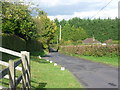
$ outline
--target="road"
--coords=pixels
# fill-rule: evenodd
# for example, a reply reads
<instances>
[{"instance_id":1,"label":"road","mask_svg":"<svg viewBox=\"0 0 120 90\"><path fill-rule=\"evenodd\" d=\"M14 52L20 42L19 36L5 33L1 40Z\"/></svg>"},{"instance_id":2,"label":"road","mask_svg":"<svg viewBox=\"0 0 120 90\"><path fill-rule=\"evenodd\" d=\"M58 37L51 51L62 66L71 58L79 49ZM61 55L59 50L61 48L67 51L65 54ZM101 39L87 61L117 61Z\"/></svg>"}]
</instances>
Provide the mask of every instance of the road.
<instances>
[{"instance_id":1,"label":"road","mask_svg":"<svg viewBox=\"0 0 120 90\"><path fill-rule=\"evenodd\" d=\"M43 58L48 59L54 62L55 62L69 70L78 80L81 84L82 83L85 88L118 88L118 68L113 67L98 63L90 62L92 61L85 60L78 58L70 56L64 55L65 54L60 54L56 52L51 52L53 53L49 53L49 55Z\"/></svg>"}]
</instances>

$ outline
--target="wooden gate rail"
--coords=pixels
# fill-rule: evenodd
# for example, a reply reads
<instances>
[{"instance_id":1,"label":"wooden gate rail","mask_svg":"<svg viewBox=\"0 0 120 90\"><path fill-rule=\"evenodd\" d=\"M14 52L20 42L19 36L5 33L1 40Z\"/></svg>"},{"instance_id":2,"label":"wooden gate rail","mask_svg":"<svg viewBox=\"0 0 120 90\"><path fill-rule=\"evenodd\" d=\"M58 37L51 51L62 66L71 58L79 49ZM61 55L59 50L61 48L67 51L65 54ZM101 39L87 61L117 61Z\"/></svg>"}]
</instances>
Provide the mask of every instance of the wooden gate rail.
<instances>
[{"instance_id":1,"label":"wooden gate rail","mask_svg":"<svg viewBox=\"0 0 120 90\"><path fill-rule=\"evenodd\" d=\"M17 61L9 60L9 63L1 61L0 62L1 65L6 66L8 67L0 71L0 79L4 78L6 75L9 75L9 79L10 83L9 84L9 88L13 89L12 88L16 89L17 85L22 81L22 88L26 89L30 89L31 86L30 81L31 76L30 73L30 59L29 52L23 51L21 51L21 53L16 52L11 50L5 49L1 47L0 46L0 51L6 53L20 57L21 59ZM22 74L16 79L16 70L22 71L21 72ZM22 64L22 67L17 66L19 65Z\"/></svg>"}]
</instances>

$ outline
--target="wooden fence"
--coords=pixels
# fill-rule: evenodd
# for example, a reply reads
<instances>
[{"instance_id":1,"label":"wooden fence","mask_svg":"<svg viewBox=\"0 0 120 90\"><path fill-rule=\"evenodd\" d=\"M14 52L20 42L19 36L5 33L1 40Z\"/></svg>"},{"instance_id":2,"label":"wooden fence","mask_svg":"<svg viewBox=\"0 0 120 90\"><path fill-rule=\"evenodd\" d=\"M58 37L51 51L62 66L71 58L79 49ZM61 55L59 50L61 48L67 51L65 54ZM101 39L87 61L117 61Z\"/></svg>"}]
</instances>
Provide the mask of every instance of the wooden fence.
<instances>
[{"instance_id":1,"label":"wooden fence","mask_svg":"<svg viewBox=\"0 0 120 90\"><path fill-rule=\"evenodd\" d=\"M2 61L0 61L0 65L5 66L6 66L8 67L0 71L0 79L5 78L7 76L9 76L9 88L14 89L16 89L19 83L22 82L22 88L26 89L30 89L31 84L30 83L30 76L31 78L30 71L30 59L29 52L25 51L21 51L21 53L20 53L10 50L0 47L0 52L2 52L16 56L20 57L21 58L17 61L9 60L9 63ZM17 70L21 71L21 75L16 78L16 70ZM17 66L20 65L20 63L22 67ZM2 85L1 87L3 87Z\"/></svg>"}]
</instances>

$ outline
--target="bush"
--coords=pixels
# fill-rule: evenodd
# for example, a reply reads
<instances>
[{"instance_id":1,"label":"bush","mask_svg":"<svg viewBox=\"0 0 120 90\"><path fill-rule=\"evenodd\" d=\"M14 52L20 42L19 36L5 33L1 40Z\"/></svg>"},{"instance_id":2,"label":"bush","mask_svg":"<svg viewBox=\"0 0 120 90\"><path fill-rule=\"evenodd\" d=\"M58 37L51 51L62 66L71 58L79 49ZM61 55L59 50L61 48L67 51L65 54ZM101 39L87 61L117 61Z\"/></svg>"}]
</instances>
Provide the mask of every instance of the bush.
<instances>
[{"instance_id":1,"label":"bush","mask_svg":"<svg viewBox=\"0 0 120 90\"><path fill-rule=\"evenodd\" d=\"M75 41L71 40L66 41L62 40L60 44L61 45L78 45L82 44L82 40Z\"/></svg>"},{"instance_id":2,"label":"bush","mask_svg":"<svg viewBox=\"0 0 120 90\"><path fill-rule=\"evenodd\" d=\"M39 41L35 39L31 39L30 41L29 39L26 43L26 50L30 52L42 52L43 50L43 44Z\"/></svg>"},{"instance_id":3,"label":"bush","mask_svg":"<svg viewBox=\"0 0 120 90\"><path fill-rule=\"evenodd\" d=\"M2 37L2 47L8 49L19 52L22 51L26 50L26 44L25 40L15 35L9 34L3 34L1 35ZM2 53L2 60L7 61L10 59L14 59L17 57L9 55L4 53Z\"/></svg>"},{"instance_id":4,"label":"bush","mask_svg":"<svg viewBox=\"0 0 120 90\"><path fill-rule=\"evenodd\" d=\"M115 44L116 44L120 43L120 41L116 40L113 40L112 43Z\"/></svg>"},{"instance_id":5,"label":"bush","mask_svg":"<svg viewBox=\"0 0 120 90\"><path fill-rule=\"evenodd\" d=\"M68 52L69 53L82 55L89 56L95 56L99 57L104 56L110 56L108 57L118 56L118 45L108 45L104 46L100 45L80 45L74 46L76 45L71 45L69 46L62 46L60 47L61 51Z\"/></svg>"},{"instance_id":6,"label":"bush","mask_svg":"<svg viewBox=\"0 0 120 90\"><path fill-rule=\"evenodd\" d=\"M1 37L2 35L2 47L8 49L18 52L23 51L27 51L31 53L32 54L38 52L40 53L43 52L43 46L41 42L35 39L33 39L26 41L23 39L15 35L9 34L4 34L0 35ZM2 53L2 60L7 61L10 59L15 59L18 57L13 56L8 54Z\"/></svg>"}]
</instances>

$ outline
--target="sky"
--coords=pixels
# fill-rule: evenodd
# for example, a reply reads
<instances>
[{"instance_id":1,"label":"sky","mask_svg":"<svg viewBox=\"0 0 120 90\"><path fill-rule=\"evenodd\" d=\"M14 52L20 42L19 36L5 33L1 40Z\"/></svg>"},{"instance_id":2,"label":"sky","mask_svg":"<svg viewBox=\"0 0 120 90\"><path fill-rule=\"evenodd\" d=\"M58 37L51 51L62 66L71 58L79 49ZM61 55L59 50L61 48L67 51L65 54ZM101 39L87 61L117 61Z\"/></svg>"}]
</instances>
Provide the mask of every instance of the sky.
<instances>
[{"instance_id":1,"label":"sky","mask_svg":"<svg viewBox=\"0 0 120 90\"><path fill-rule=\"evenodd\" d=\"M81 19L84 18L100 18L98 17L103 18L113 18L118 17L118 4L119 0L112 0L112 1L110 0L26 0L32 2L37 5L39 5L39 9L40 8L46 12L47 12L48 16L51 20L55 20L53 19L58 18L60 20L64 19L66 20L70 19L74 17L80 17ZM110 2L111 1L111 2L108 6L98 13L99 10L108 4L108 2Z\"/></svg>"}]
</instances>

